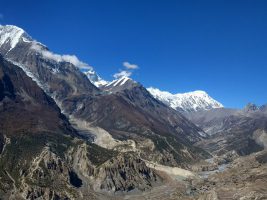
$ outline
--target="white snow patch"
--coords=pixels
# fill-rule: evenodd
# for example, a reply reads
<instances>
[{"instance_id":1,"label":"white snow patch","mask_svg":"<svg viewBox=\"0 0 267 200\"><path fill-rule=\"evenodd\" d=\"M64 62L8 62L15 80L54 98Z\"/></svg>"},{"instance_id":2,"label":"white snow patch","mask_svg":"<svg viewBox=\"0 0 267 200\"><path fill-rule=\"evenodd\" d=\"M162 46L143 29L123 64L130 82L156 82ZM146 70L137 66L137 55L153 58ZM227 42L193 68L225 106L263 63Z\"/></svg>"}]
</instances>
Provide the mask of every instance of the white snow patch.
<instances>
[{"instance_id":1,"label":"white snow patch","mask_svg":"<svg viewBox=\"0 0 267 200\"><path fill-rule=\"evenodd\" d=\"M32 42L32 41L27 39L26 37L22 37L23 42L28 43Z\"/></svg>"},{"instance_id":2,"label":"white snow patch","mask_svg":"<svg viewBox=\"0 0 267 200\"><path fill-rule=\"evenodd\" d=\"M207 134L205 133L206 132L200 131L197 133L203 137L207 137Z\"/></svg>"},{"instance_id":3,"label":"white snow patch","mask_svg":"<svg viewBox=\"0 0 267 200\"><path fill-rule=\"evenodd\" d=\"M85 72L84 73L88 78L91 82L92 83L97 87L100 87L108 84L110 82L106 81L99 76L93 69L93 68Z\"/></svg>"},{"instance_id":4,"label":"white snow patch","mask_svg":"<svg viewBox=\"0 0 267 200\"><path fill-rule=\"evenodd\" d=\"M118 79L116 79L106 85L107 86L115 87L116 86L121 86L125 84L128 80L132 80L132 79L126 76L124 76Z\"/></svg>"},{"instance_id":5,"label":"white snow patch","mask_svg":"<svg viewBox=\"0 0 267 200\"><path fill-rule=\"evenodd\" d=\"M5 44L8 43L9 43L10 47L9 51L11 51L18 43L21 38L21 37L25 32L24 30L15 26L10 25L2 26L0 24L0 47Z\"/></svg>"},{"instance_id":6,"label":"white snow patch","mask_svg":"<svg viewBox=\"0 0 267 200\"><path fill-rule=\"evenodd\" d=\"M24 71L27 76L31 78L35 83L36 81L36 84L46 92L46 90L47 92L49 87L48 85L41 82L27 67L21 64L16 62L9 59L5 59L8 61L20 68Z\"/></svg>"},{"instance_id":7,"label":"white snow patch","mask_svg":"<svg viewBox=\"0 0 267 200\"><path fill-rule=\"evenodd\" d=\"M112 81L105 86L110 86L114 84L112 83L114 83L118 80L114 80Z\"/></svg>"},{"instance_id":8,"label":"white snow patch","mask_svg":"<svg viewBox=\"0 0 267 200\"><path fill-rule=\"evenodd\" d=\"M128 77L123 77L122 81L121 81L120 85L124 85L129 79Z\"/></svg>"}]
</instances>

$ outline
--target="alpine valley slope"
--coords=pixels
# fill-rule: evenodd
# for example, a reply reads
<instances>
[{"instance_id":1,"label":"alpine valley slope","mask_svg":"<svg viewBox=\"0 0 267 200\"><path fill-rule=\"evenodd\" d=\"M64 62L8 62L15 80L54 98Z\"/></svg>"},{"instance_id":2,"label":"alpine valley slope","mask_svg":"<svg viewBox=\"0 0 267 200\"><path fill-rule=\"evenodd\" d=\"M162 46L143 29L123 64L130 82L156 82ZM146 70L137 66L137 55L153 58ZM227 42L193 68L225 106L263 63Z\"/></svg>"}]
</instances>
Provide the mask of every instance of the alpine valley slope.
<instances>
[{"instance_id":1,"label":"alpine valley slope","mask_svg":"<svg viewBox=\"0 0 267 200\"><path fill-rule=\"evenodd\" d=\"M199 127L203 129L210 136L205 140L198 142L198 146L205 149L215 155L222 155L233 151L239 155L246 155L263 150L265 144L263 144L262 139L266 137L265 135L267 123L266 106L267 105L259 107L253 104L248 104L243 110L224 108L222 104L212 98L204 91L197 91L180 94L173 94L153 88L148 88L148 91L156 98L160 100L167 105L183 113L185 117L186 117L193 122Z\"/></svg>"},{"instance_id":2,"label":"alpine valley slope","mask_svg":"<svg viewBox=\"0 0 267 200\"><path fill-rule=\"evenodd\" d=\"M34 40L23 30L15 26L0 26L0 169L0 199L47 199L51 200L88 199L104 200L139 199L266 199L267 156L266 149L267 128L266 106L259 107L250 104L242 111L224 109L218 102L211 105L202 102L201 97L212 103L202 91L182 100L191 102L182 111L184 115L155 98L140 84L127 77L123 77L108 83L101 79L89 65L78 60L75 56L54 54L44 45ZM204 179L196 175L200 171L213 174ZM212 169L220 168L222 164L227 164L223 171L218 173ZM202 160L211 156L203 148L215 155L212 159ZM89 69L87 74L82 73L80 68ZM192 105L194 101L198 102L197 106ZM195 122L198 126L194 125L188 118ZM201 128L207 131L210 135L206 134ZM238 156L251 154L245 157ZM265 151L253 153L265 149Z\"/></svg>"},{"instance_id":3,"label":"alpine valley slope","mask_svg":"<svg viewBox=\"0 0 267 200\"><path fill-rule=\"evenodd\" d=\"M132 153L121 153L105 149L84 140L78 136L77 132L73 129L52 98L48 96L31 78L29 78L21 68L4 59L0 55L0 150L0 199L63 199L67 200L72 199L109 199L108 194L100 195L104 192L124 192L133 190L138 191L149 189L156 184L160 184L162 179L157 175L155 171L147 167L145 162Z\"/></svg>"},{"instance_id":4,"label":"alpine valley slope","mask_svg":"<svg viewBox=\"0 0 267 200\"><path fill-rule=\"evenodd\" d=\"M201 111L193 113L187 113L187 117L195 123L211 136L205 141L200 142L198 145L206 149L214 154L221 155L231 151L234 151L240 155L247 155L259 151L263 150L267 143L266 139L267 137L267 118L266 105L259 107L253 104L249 104L243 109L232 109L222 108L214 109L206 111Z\"/></svg>"},{"instance_id":5,"label":"alpine valley slope","mask_svg":"<svg viewBox=\"0 0 267 200\"><path fill-rule=\"evenodd\" d=\"M111 92L95 87L89 80L80 70L80 68L88 68L88 65L80 61L74 56L54 54L44 45L34 40L23 30L15 26L1 26L0 33L0 52L5 58L18 65L30 76L35 80L38 84L48 95L52 97L63 112L70 120L77 130L87 138L104 147L124 151L132 151L137 152L140 156L154 162L171 166L185 166L189 163L208 156L206 152L194 146L195 143L203 139L206 135L203 131L177 112L151 96L149 92L141 85L133 82L130 87L115 92ZM98 138L98 135L102 138L111 138L107 141ZM109 147L109 143L114 144Z\"/></svg>"}]
</instances>

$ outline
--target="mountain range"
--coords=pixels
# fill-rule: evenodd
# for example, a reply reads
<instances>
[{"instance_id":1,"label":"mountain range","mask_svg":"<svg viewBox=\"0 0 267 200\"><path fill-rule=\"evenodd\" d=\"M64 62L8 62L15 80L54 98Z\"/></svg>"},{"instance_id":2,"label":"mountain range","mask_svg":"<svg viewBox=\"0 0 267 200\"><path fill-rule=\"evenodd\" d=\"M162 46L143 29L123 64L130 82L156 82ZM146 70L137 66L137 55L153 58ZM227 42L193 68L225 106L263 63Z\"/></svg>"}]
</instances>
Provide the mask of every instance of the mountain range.
<instances>
[{"instance_id":1,"label":"mountain range","mask_svg":"<svg viewBox=\"0 0 267 200\"><path fill-rule=\"evenodd\" d=\"M104 81L94 69L74 56L54 54L47 46L35 40L22 29L14 25L0 26L0 128L0 198L7 199L119 199L127 195L141 195L148 191L159 191L168 184L180 191L180 197L186 199L202 195L201 190L190 190L188 194L188 187L195 185L189 180L200 181L195 174L197 170L219 166L217 161L208 166L207 160L233 161L234 158L245 156L264 151L267 143L266 135L267 123L266 106L259 107L250 103L242 110L224 108L222 104L212 98L205 91L198 91L180 94L173 94L150 87L146 88L140 83L124 76L112 81ZM184 180L175 184L177 180ZM259 160L264 160L264 155Z\"/></svg>"},{"instance_id":2,"label":"mountain range","mask_svg":"<svg viewBox=\"0 0 267 200\"><path fill-rule=\"evenodd\" d=\"M163 102L167 105L178 111L183 112L193 112L205 110L209 110L217 108L222 108L223 106L222 104L212 98L204 91L197 91L185 93L172 94L168 92L164 91L160 91L160 90L156 88L151 87L147 89L154 97Z\"/></svg>"}]
</instances>

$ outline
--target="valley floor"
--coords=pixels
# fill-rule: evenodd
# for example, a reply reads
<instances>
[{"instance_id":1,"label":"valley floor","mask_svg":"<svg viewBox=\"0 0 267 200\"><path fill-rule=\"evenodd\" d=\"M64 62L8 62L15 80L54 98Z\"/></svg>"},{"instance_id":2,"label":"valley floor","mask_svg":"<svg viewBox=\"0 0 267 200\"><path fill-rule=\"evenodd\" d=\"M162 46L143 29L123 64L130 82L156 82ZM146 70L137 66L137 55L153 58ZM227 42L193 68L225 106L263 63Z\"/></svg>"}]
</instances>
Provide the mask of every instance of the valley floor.
<instances>
[{"instance_id":1,"label":"valley floor","mask_svg":"<svg viewBox=\"0 0 267 200\"><path fill-rule=\"evenodd\" d=\"M159 199L172 200L180 199L187 200L256 200L254 199L263 200L267 199L267 151L260 151L262 152L255 153L245 157L239 157L227 164L221 164L224 166L224 170L215 170L211 167L204 177L202 172L194 172L199 175L194 177L190 177L185 180L177 179L174 175L171 177L163 171L158 171L161 176L165 177L165 184L154 188L141 194L131 194L124 196L118 196L113 198L120 200L124 199L131 200L161 200ZM211 173L207 175L209 171Z\"/></svg>"}]
</instances>

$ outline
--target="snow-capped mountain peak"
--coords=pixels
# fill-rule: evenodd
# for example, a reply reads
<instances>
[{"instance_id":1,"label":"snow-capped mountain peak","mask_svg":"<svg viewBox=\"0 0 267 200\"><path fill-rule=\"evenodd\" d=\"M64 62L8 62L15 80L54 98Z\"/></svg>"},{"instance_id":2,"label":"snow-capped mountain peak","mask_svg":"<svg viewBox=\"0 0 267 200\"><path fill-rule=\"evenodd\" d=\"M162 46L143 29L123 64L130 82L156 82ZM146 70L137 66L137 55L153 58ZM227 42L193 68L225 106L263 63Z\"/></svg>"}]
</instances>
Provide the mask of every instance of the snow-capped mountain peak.
<instances>
[{"instance_id":1,"label":"snow-capped mountain peak","mask_svg":"<svg viewBox=\"0 0 267 200\"><path fill-rule=\"evenodd\" d=\"M108 84L110 82L106 81L99 76L93 69L93 68L89 69L88 71L84 72L85 74L92 83L97 87L101 87Z\"/></svg>"},{"instance_id":2,"label":"snow-capped mountain peak","mask_svg":"<svg viewBox=\"0 0 267 200\"><path fill-rule=\"evenodd\" d=\"M52 73L60 73L61 69L57 68L57 63L64 62L71 63L75 67L82 70L86 69L89 71L84 72L92 83L96 86L100 87L107 84L108 82L99 77L97 73L94 71L93 67L89 66L88 64L81 61L74 55L62 55L51 52L46 46L41 43L34 40L22 29L16 26L12 25L0 25L0 46L2 55L6 55L9 53L19 44L21 44L29 46L31 51L32 51L39 55L44 59L48 60L55 63L55 68L51 68Z\"/></svg>"},{"instance_id":3,"label":"snow-capped mountain peak","mask_svg":"<svg viewBox=\"0 0 267 200\"><path fill-rule=\"evenodd\" d=\"M102 89L106 91L112 92L116 92L131 88L137 85L137 82L126 76L122 76L121 78L117 79L114 80L103 86Z\"/></svg>"},{"instance_id":4,"label":"snow-capped mountain peak","mask_svg":"<svg viewBox=\"0 0 267 200\"><path fill-rule=\"evenodd\" d=\"M118 79L116 79L107 84L106 86L115 87L116 86L120 86L124 85L127 81L134 81L132 79L126 76L124 76Z\"/></svg>"},{"instance_id":5,"label":"snow-capped mountain peak","mask_svg":"<svg viewBox=\"0 0 267 200\"><path fill-rule=\"evenodd\" d=\"M203 110L208 110L210 109L223 107L223 105L211 97L204 91L199 90L191 92L185 93L172 94L172 93L166 91L162 91L156 88L151 87L146 89L157 99L161 101L167 105L177 110L184 112L193 112Z\"/></svg>"},{"instance_id":6,"label":"snow-capped mountain peak","mask_svg":"<svg viewBox=\"0 0 267 200\"><path fill-rule=\"evenodd\" d=\"M9 45L9 47L8 52L14 48L19 42L22 38L24 41L28 41L29 36L28 36L24 30L18 27L11 25L6 25L4 26L0 25L0 34L1 32L0 39L0 47L2 47L4 45Z\"/></svg>"},{"instance_id":7,"label":"snow-capped mountain peak","mask_svg":"<svg viewBox=\"0 0 267 200\"><path fill-rule=\"evenodd\" d=\"M29 49L29 51L54 64L47 66L52 72L54 74L64 72L63 65L60 65L60 63L71 63L73 66L82 71L87 70L85 73L89 80L96 86L102 88L107 91L111 92L115 92L134 87L137 83L130 78L126 76L121 77L118 79L108 82L99 77L92 67L85 63L81 61L74 55L62 55L56 54L52 52L44 45L34 40L22 29L16 26L11 25L7 25L3 26L0 25L0 50L2 54L8 57L11 61L15 61L17 57L15 50L19 45ZM175 109L180 110L187 112L202 110L207 110L213 108L218 108L223 106L220 103L211 98L208 94L203 91L198 91L181 94L173 94L153 88L148 88L149 92L156 98L162 101L166 104Z\"/></svg>"}]
</instances>

